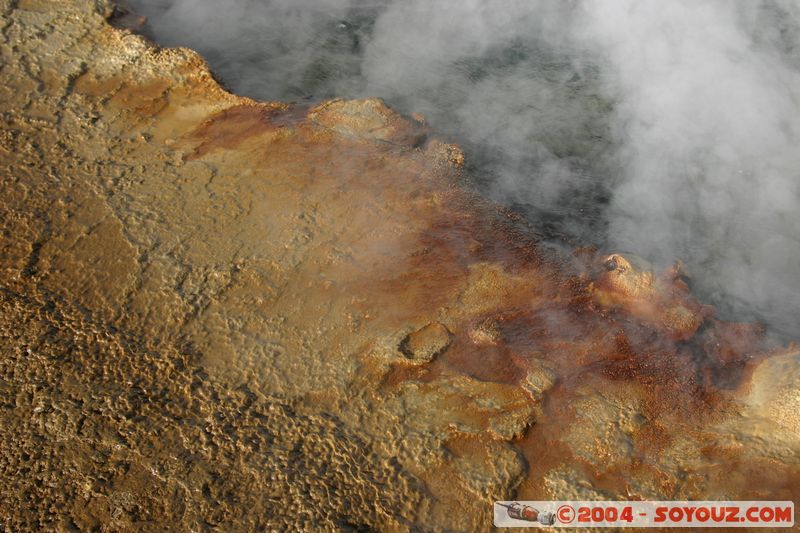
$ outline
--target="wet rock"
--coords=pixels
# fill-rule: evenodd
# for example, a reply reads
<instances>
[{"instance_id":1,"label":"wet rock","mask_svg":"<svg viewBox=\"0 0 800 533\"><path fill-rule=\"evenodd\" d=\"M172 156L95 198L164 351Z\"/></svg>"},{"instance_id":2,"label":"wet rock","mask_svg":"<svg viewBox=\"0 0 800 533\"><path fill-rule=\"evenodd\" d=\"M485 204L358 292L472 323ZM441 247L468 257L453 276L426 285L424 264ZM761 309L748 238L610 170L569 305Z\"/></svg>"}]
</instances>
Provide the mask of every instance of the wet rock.
<instances>
[{"instance_id":1,"label":"wet rock","mask_svg":"<svg viewBox=\"0 0 800 533\"><path fill-rule=\"evenodd\" d=\"M785 460L789 457L796 461L796 453L800 452L800 387L800 351L795 349L766 359L756 367L749 382L743 387L747 394L743 397L744 407L741 416L727 423L723 426L749 444L755 453Z\"/></svg>"},{"instance_id":2,"label":"wet rock","mask_svg":"<svg viewBox=\"0 0 800 533\"><path fill-rule=\"evenodd\" d=\"M630 254L624 255L616 253L597 259L598 264L594 266L594 279L590 289L593 299L603 307L622 310L634 317L668 334L677 340L685 340L691 338L698 330L705 320L713 316L713 308L703 305L691 294L687 285L683 280L684 275L679 265L674 266L658 277L647 262Z\"/></svg>"},{"instance_id":3,"label":"wet rock","mask_svg":"<svg viewBox=\"0 0 800 533\"><path fill-rule=\"evenodd\" d=\"M535 359L529 363L527 372L524 380L522 384L523 389L527 391L535 401L541 401L546 393L555 385L557 377L555 371L548 366L544 360L540 359Z\"/></svg>"},{"instance_id":4,"label":"wet rock","mask_svg":"<svg viewBox=\"0 0 800 533\"><path fill-rule=\"evenodd\" d=\"M463 152L458 145L445 143L437 139L433 139L426 145L426 153L440 165L459 169L463 167L465 162L465 157Z\"/></svg>"},{"instance_id":5,"label":"wet rock","mask_svg":"<svg viewBox=\"0 0 800 533\"><path fill-rule=\"evenodd\" d=\"M476 380L463 376L451 376L428 383L408 383L400 393L406 412L405 422L412 431L431 431L444 432L449 429L454 429L460 432L477 434L488 432L500 438L508 440L521 436L536 419L538 409L525 391L518 387L510 385Z\"/></svg>"},{"instance_id":6,"label":"wet rock","mask_svg":"<svg viewBox=\"0 0 800 533\"><path fill-rule=\"evenodd\" d=\"M147 22L147 18L136 14L127 4L124 0L117 0L113 6L111 15L108 19L111 24L119 28L129 30L134 32L138 32L142 30Z\"/></svg>"},{"instance_id":7,"label":"wet rock","mask_svg":"<svg viewBox=\"0 0 800 533\"><path fill-rule=\"evenodd\" d=\"M785 354L770 358L761 363L753 374L750 392L747 399L752 410L770 420L789 438L800 444L800 389L798 385L800 381L800 352L795 350Z\"/></svg>"},{"instance_id":8,"label":"wet rock","mask_svg":"<svg viewBox=\"0 0 800 533\"><path fill-rule=\"evenodd\" d=\"M501 341L501 334L497 318L491 317L482 320L472 328L469 330L468 335L470 339L474 344L481 345L494 345Z\"/></svg>"},{"instance_id":9,"label":"wet rock","mask_svg":"<svg viewBox=\"0 0 800 533\"><path fill-rule=\"evenodd\" d=\"M611 499L611 495L605 492L595 489L589 477L574 468L566 465L562 465L557 468L551 470L545 475L544 484L549 498L556 500L584 500L588 501L597 500L606 500Z\"/></svg>"},{"instance_id":10,"label":"wet rock","mask_svg":"<svg viewBox=\"0 0 800 533\"><path fill-rule=\"evenodd\" d=\"M437 322L433 322L414 332L406 336L400 344L400 351L408 358L417 361L428 362L432 360L447 349L450 344L452 339L452 335L448 329L443 325Z\"/></svg>"},{"instance_id":11,"label":"wet rock","mask_svg":"<svg viewBox=\"0 0 800 533\"><path fill-rule=\"evenodd\" d=\"M504 270L502 265L484 262L479 262L470 265L466 284L463 291L459 296L459 303L472 315L492 316L503 310L525 301L529 302L538 296L536 286L539 281L535 275L521 275Z\"/></svg>"},{"instance_id":12,"label":"wet rock","mask_svg":"<svg viewBox=\"0 0 800 533\"><path fill-rule=\"evenodd\" d=\"M603 466L628 460L633 449L633 439L638 429L645 420L641 413L639 399L629 394L630 391L620 389L610 384L605 391L595 389L571 403L576 414L574 423L566 429L562 439L570 448L575 456L588 463Z\"/></svg>"},{"instance_id":13,"label":"wet rock","mask_svg":"<svg viewBox=\"0 0 800 533\"><path fill-rule=\"evenodd\" d=\"M340 134L365 139L371 139L415 146L422 142L427 135L427 130L419 123L415 124L405 120L398 114L392 110L381 100L377 98L371 98L360 100L348 100L336 99L325 102L309 111L308 118L313 122L330 129Z\"/></svg>"},{"instance_id":14,"label":"wet rock","mask_svg":"<svg viewBox=\"0 0 800 533\"><path fill-rule=\"evenodd\" d=\"M489 499L503 499L507 490L517 485L525 471L525 465L519 453L510 445L504 441L497 439L483 439L468 435L464 436L459 435L448 440L445 445L451 457L449 462L455 474L463 478L466 484L476 495Z\"/></svg>"}]
</instances>

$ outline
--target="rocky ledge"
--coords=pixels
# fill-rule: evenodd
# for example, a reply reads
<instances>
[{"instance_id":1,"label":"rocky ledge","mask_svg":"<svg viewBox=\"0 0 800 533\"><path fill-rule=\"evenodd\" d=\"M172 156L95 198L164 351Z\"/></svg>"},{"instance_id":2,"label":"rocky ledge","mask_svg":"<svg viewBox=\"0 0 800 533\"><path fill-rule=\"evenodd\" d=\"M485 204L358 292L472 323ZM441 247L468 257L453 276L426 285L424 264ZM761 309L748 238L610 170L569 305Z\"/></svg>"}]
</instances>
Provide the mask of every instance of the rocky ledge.
<instances>
[{"instance_id":1,"label":"rocky ledge","mask_svg":"<svg viewBox=\"0 0 800 533\"><path fill-rule=\"evenodd\" d=\"M725 323L694 298L677 270L658 276L625 257L581 249L566 257L544 250L523 220L473 193L462 175L463 155L458 147L435 139L421 121L399 116L379 100L336 100L306 105L252 101L221 90L200 57L186 49L161 49L107 22L114 9L103 0L2 0L0 258L0 526L8 530L258 530L313 529L472 530L488 528L493 498L799 499L800 484L800 352L772 344L755 325Z\"/></svg>"}]
</instances>

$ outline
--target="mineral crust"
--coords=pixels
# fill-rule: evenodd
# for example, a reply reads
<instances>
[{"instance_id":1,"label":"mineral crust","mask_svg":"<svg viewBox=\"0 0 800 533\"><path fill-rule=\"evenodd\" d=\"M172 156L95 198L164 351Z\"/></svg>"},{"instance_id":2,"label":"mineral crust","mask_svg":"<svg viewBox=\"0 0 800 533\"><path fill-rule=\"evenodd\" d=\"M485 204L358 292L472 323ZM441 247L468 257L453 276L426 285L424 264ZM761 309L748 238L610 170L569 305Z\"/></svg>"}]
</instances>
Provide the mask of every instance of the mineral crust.
<instances>
[{"instance_id":1,"label":"mineral crust","mask_svg":"<svg viewBox=\"0 0 800 533\"><path fill-rule=\"evenodd\" d=\"M709 319L677 339L623 308L598 305L579 260L544 251L523 219L479 197L465 181L462 151L435 138L422 121L402 117L377 99L295 104L253 101L224 92L199 56L187 49L162 49L106 21L115 11L103 0L1 0L0 118L0 530L204 531L373 529L482 531L490 525L493 499L620 498L797 500L800 496L800 421L796 375L800 375L798 350L771 345L756 329Z\"/></svg>"}]
</instances>

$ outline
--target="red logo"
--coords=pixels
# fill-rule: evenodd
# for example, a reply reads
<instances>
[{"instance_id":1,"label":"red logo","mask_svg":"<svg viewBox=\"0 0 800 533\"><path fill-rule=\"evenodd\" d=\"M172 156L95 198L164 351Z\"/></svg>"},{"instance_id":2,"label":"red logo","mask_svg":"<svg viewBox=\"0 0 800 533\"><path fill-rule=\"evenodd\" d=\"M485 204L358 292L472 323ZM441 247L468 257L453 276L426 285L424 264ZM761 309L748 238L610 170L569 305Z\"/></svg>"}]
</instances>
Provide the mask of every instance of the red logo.
<instances>
[{"instance_id":1,"label":"red logo","mask_svg":"<svg viewBox=\"0 0 800 533\"><path fill-rule=\"evenodd\" d=\"M559 507L556 514L560 522L567 524L571 523L575 518L575 511L573 507L569 505L563 505Z\"/></svg>"}]
</instances>

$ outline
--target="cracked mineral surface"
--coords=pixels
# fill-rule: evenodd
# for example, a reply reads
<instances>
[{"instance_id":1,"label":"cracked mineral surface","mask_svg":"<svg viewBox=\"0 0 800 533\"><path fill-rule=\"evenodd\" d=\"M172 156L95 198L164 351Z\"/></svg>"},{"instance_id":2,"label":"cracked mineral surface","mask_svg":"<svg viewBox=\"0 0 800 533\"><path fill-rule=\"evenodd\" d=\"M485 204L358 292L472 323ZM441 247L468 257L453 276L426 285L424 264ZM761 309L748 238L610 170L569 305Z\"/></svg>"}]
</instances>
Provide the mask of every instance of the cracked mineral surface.
<instances>
[{"instance_id":1,"label":"cracked mineral surface","mask_svg":"<svg viewBox=\"0 0 800 533\"><path fill-rule=\"evenodd\" d=\"M460 148L433 138L424 123L400 116L377 99L293 104L254 101L224 92L199 56L187 49L162 49L107 22L114 9L103 0L2 0L0 173L0 527L6 530L217 531L268 530L483 530L490 526L493 499L619 498L692 499L796 499L800 494L800 351L771 344L756 328L709 319L690 340L677 340L631 315L593 303L584 251L567 258L542 249L524 220L476 195L464 180Z\"/></svg>"}]
</instances>

